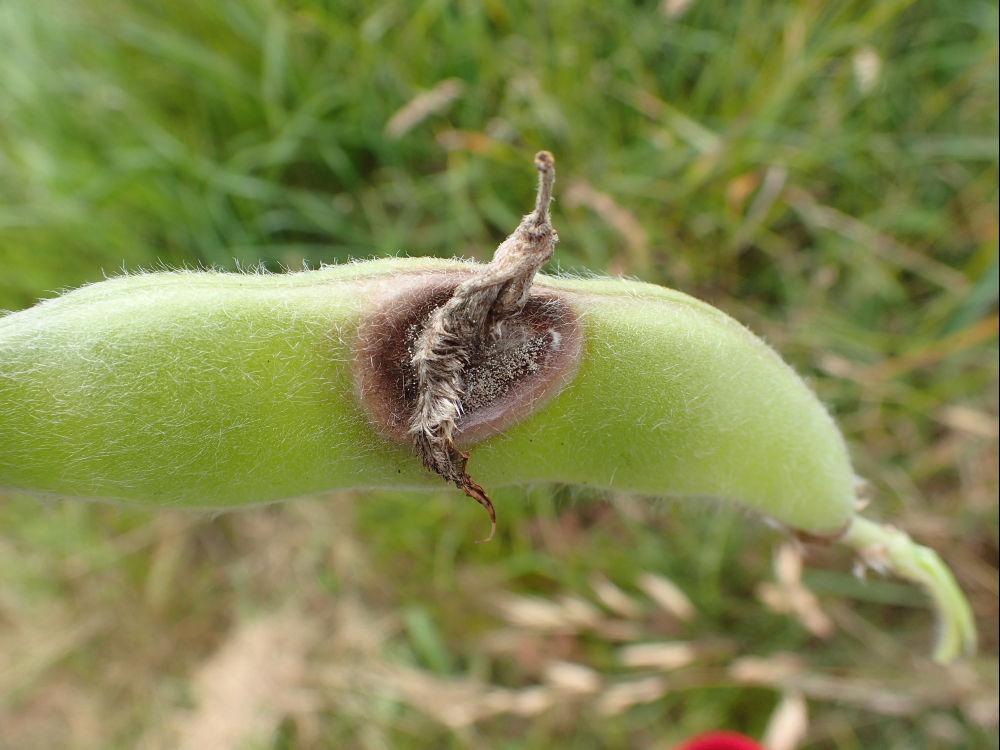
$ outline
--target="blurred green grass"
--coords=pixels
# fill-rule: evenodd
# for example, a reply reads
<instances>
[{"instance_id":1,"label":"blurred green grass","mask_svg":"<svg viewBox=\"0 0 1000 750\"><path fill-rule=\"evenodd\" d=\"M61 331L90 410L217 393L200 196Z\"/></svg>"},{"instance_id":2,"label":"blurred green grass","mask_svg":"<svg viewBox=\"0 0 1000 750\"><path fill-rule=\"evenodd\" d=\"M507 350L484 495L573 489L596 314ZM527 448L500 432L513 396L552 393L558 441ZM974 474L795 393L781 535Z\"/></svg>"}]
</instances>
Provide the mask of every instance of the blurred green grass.
<instances>
[{"instance_id":1,"label":"blurred green grass","mask_svg":"<svg viewBox=\"0 0 1000 750\"><path fill-rule=\"evenodd\" d=\"M802 691L809 700L809 748L996 747L997 559L997 6L989 2L830 2L499 3L266 1L6 0L0 6L0 308L13 309L120 270L177 266L296 268L390 253L487 258L531 201L530 155L543 146L557 154L560 176L554 218L562 239L552 268L626 274L684 289L725 309L763 335L811 381L846 431L859 471L874 485L875 509L942 551L969 592L983 632L983 657L971 666L939 671L921 657L932 632L922 599L893 582L855 582L844 555L813 549L808 581L837 630L822 640L757 598L781 536L729 509L705 509L541 487L500 495L500 539L480 546L483 519L475 506L450 493L327 498L212 518L0 496L0 747L169 747L175 734L204 739L206 702L238 728L254 725L245 712L266 703L258 747L667 747L690 733L721 725L760 735L780 697ZM564 625L545 630L496 609L510 594L596 602L596 574L606 576L643 604L614 631L572 620L573 606L548 613ZM699 657L633 708L606 709L613 682L652 673L622 666L620 644L676 639L694 643ZM811 682L748 688L733 681L735 659L797 651ZM653 606L639 585L644 571L668 577L689 594L698 614L687 624ZM274 673L272 694L218 694L218 672ZM602 687L574 693L551 674L554 659L589 666ZM522 709L488 713L516 692ZM528 712L531 696L555 705ZM885 707L871 693L898 697Z\"/></svg>"}]
</instances>

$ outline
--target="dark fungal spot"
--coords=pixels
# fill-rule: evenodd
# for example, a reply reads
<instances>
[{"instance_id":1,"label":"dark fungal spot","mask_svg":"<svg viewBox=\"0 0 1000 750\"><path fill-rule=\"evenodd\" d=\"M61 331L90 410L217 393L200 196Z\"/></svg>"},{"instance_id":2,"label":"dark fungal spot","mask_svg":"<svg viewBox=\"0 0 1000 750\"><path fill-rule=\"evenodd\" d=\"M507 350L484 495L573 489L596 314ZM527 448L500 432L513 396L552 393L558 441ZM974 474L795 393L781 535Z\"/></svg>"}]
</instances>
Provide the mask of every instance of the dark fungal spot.
<instances>
[{"instance_id":1,"label":"dark fungal spot","mask_svg":"<svg viewBox=\"0 0 1000 750\"><path fill-rule=\"evenodd\" d=\"M504 321L498 332L478 347L463 374L466 385L462 416L457 424L456 439L467 444L490 436L531 414L562 388L575 372L580 353L581 339L580 324L572 307L558 291L535 286L522 311ZM432 312L450 298L456 286L468 276L463 271L434 274L415 274L409 283L395 283L399 290L368 313L360 327L355 364L356 378L361 399L378 431L395 440L406 441L417 392L416 374L411 362L416 339Z\"/></svg>"}]
</instances>

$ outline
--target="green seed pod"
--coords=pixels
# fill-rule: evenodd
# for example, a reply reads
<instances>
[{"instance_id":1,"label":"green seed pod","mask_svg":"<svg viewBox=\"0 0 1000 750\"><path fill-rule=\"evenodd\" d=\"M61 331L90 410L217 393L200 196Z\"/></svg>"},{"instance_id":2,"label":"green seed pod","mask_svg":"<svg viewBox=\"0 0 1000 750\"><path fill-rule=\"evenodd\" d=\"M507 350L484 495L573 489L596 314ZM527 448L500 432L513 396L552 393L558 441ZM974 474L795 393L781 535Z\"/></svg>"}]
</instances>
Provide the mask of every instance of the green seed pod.
<instances>
[{"instance_id":1,"label":"green seed pod","mask_svg":"<svg viewBox=\"0 0 1000 750\"><path fill-rule=\"evenodd\" d=\"M0 487L71 496L187 507L232 507L341 488L434 487L441 482L422 467L406 433L415 393L409 363L416 330L476 266L429 259L387 259L283 275L177 272L130 276L104 281L0 318ZM941 560L900 533L856 518L856 481L842 437L829 415L802 380L764 343L719 310L676 291L626 280L537 277L523 310L506 323L505 337L468 368L469 399L454 436L459 447L475 447L469 466L486 486L543 481L568 482L645 495L730 498L798 532L851 543L873 567L884 566L927 587L943 615L938 657L946 659L973 648L974 632L969 609Z\"/></svg>"},{"instance_id":2,"label":"green seed pod","mask_svg":"<svg viewBox=\"0 0 1000 750\"><path fill-rule=\"evenodd\" d=\"M125 277L96 284L4 318L0 324L0 389L5 414L0 429L0 483L9 486L82 496L192 506L224 506L275 500L337 488L436 485L405 443L406 398L392 363L404 361L406 328L416 325L463 276L461 265L429 261L388 260L286 275L171 273ZM532 287L537 304L528 307L545 345L558 338L558 349L529 389L508 384L501 405L486 404L507 419L486 425L474 409L456 435L464 447L476 440L475 474L488 486L535 481L571 482L646 494L730 497L795 529L818 535L837 535L853 516L854 478L843 442L827 413L801 380L770 349L727 315L684 294L626 281L541 278Z\"/></svg>"}]
</instances>

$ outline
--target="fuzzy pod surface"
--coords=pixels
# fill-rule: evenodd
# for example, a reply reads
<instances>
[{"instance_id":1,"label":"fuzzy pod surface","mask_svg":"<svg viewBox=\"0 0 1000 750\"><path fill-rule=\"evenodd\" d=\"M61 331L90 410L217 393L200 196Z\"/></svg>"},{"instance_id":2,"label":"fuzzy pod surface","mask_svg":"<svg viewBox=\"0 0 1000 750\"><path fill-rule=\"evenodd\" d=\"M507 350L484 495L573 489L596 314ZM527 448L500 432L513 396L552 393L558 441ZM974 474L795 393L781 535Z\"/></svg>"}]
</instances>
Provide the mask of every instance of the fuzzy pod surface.
<instances>
[{"instance_id":1,"label":"fuzzy pod surface","mask_svg":"<svg viewBox=\"0 0 1000 750\"><path fill-rule=\"evenodd\" d=\"M373 356L358 341L364 325L376 342L408 322L398 311L467 274L468 264L425 259L389 259L282 275L179 272L126 276L91 285L0 320L0 486L78 496L180 506L215 507L270 501L337 488L439 486L377 410L382 397L364 376ZM703 496L734 500L794 528L819 536L841 532L854 513L854 476L840 432L808 387L771 349L723 312L679 292L635 281L538 277L531 293L563 304L562 317L573 317L559 338L564 357L532 401L514 408L514 423L458 433L461 445L475 445L475 475L490 486L537 481L558 481L650 495Z\"/></svg>"}]
</instances>

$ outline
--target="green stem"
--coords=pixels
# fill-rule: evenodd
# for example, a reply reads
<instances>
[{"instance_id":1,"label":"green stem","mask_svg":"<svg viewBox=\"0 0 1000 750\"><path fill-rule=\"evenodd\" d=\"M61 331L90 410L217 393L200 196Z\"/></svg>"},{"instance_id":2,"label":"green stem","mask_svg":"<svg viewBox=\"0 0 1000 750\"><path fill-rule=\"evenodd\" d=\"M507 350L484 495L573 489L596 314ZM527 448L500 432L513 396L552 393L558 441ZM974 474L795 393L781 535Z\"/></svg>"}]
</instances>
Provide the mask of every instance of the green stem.
<instances>
[{"instance_id":1,"label":"green stem","mask_svg":"<svg viewBox=\"0 0 1000 750\"><path fill-rule=\"evenodd\" d=\"M975 651L977 636L971 608L948 567L933 550L917 544L904 532L890 525L879 524L856 515L840 541L855 549L865 564L880 572L890 572L923 586L931 598L939 618L939 632L933 658L940 662L949 662L963 655L970 655Z\"/></svg>"}]
</instances>

